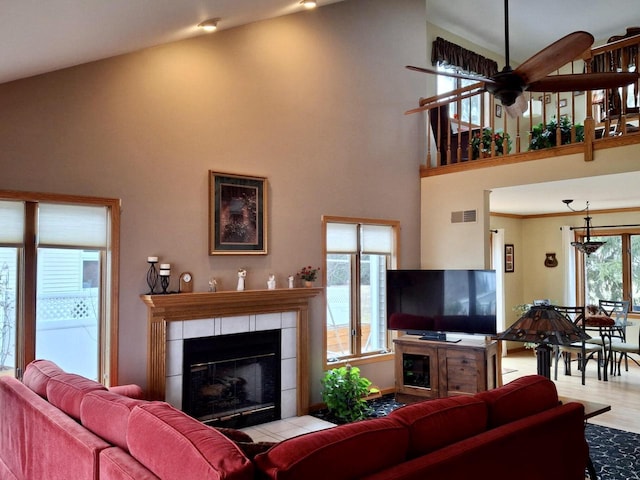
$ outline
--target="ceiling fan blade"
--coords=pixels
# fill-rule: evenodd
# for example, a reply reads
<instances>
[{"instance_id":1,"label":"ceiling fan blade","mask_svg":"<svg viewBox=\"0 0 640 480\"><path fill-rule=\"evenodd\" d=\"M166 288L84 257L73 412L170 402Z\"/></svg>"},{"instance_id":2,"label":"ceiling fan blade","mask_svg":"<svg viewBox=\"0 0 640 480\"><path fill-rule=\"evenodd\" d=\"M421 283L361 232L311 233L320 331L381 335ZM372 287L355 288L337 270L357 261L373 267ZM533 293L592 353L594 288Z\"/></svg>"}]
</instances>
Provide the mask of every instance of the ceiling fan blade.
<instances>
[{"instance_id":1,"label":"ceiling fan blade","mask_svg":"<svg viewBox=\"0 0 640 480\"><path fill-rule=\"evenodd\" d=\"M469 80L479 82L493 83L492 79L479 75L469 75L460 73L439 71L431 69L413 66L406 66L407 69L419 72L456 78Z\"/></svg>"},{"instance_id":2,"label":"ceiling fan blade","mask_svg":"<svg viewBox=\"0 0 640 480\"><path fill-rule=\"evenodd\" d=\"M486 89L483 82L478 82L478 83L457 89L450 92L421 100L419 107L406 111L405 115L416 113L448 105L455 101L461 101L487 90Z\"/></svg>"},{"instance_id":3,"label":"ceiling fan blade","mask_svg":"<svg viewBox=\"0 0 640 480\"><path fill-rule=\"evenodd\" d=\"M594 41L594 37L590 33L582 31L578 31L569 34L556 41L534 55L517 67L514 72L522 79L525 85L532 83L545 78L549 74L573 60L590 48Z\"/></svg>"},{"instance_id":4,"label":"ceiling fan blade","mask_svg":"<svg viewBox=\"0 0 640 480\"><path fill-rule=\"evenodd\" d=\"M592 73L565 75L552 75L528 85L527 90L538 92L559 92L609 89L624 86L637 81L640 77L639 72L603 72L601 73Z\"/></svg>"}]
</instances>

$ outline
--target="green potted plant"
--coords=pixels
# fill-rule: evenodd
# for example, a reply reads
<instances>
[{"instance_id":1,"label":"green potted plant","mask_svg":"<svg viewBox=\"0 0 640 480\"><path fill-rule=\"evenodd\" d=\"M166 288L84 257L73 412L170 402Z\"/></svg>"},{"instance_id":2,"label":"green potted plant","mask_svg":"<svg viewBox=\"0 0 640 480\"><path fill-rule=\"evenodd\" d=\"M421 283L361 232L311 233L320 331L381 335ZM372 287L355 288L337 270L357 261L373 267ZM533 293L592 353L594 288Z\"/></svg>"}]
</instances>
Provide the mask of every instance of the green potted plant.
<instances>
[{"instance_id":1,"label":"green potted plant","mask_svg":"<svg viewBox=\"0 0 640 480\"><path fill-rule=\"evenodd\" d=\"M562 145L571 143L571 133L573 125L570 119L566 116L562 116L558 124L554 116L547 124L541 123L533 127L530 141L529 150L537 150L556 146L557 132L558 127L560 128L561 142ZM580 124L575 124L576 136L576 142L580 142L584 141L584 126Z\"/></svg>"},{"instance_id":2,"label":"green potted plant","mask_svg":"<svg viewBox=\"0 0 640 480\"><path fill-rule=\"evenodd\" d=\"M481 132L477 132L473 135L471 140L472 152L472 159L483 158L491 156L491 146L493 141L495 141L495 154L496 156L505 154L510 152L512 142L509 134L502 131L497 131L494 133L490 128L484 128Z\"/></svg>"},{"instance_id":3,"label":"green potted plant","mask_svg":"<svg viewBox=\"0 0 640 480\"><path fill-rule=\"evenodd\" d=\"M380 393L377 389L371 387L371 383L367 378L361 377L359 368L348 365L340 367L338 367L326 372L322 380L323 389L322 394L322 398L331 414L335 416L338 420L345 422L351 422L367 418L370 414L371 410L367 403L366 398L370 393Z\"/></svg>"}]
</instances>

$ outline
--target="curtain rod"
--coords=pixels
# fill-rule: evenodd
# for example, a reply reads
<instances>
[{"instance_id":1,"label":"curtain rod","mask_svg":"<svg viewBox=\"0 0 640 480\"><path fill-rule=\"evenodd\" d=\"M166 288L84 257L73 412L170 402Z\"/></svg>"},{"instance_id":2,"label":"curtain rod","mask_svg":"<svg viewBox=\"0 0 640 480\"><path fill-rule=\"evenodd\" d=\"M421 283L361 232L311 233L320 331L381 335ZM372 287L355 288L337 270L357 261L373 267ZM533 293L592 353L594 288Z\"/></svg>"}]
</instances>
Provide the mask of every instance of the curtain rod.
<instances>
[{"instance_id":1,"label":"curtain rod","mask_svg":"<svg viewBox=\"0 0 640 480\"><path fill-rule=\"evenodd\" d=\"M608 228L617 228L636 227L640 227L640 224L627 224L625 225L612 225L594 226L590 226L591 230L595 229ZM586 229L586 225L582 227L570 227L570 230L585 229Z\"/></svg>"}]
</instances>

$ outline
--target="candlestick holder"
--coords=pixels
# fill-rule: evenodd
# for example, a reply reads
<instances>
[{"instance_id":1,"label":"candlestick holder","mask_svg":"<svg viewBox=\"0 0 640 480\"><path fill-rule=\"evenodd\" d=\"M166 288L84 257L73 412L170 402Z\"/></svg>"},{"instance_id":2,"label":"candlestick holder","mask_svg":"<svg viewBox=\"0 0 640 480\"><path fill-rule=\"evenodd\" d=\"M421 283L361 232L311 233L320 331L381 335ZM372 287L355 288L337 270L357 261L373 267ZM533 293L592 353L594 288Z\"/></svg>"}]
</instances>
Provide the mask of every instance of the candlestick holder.
<instances>
[{"instance_id":1,"label":"candlestick holder","mask_svg":"<svg viewBox=\"0 0 640 480\"><path fill-rule=\"evenodd\" d=\"M168 275L161 275L160 277L160 281L162 289L162 294L168 294L167 290L170 282L170 276Z\"/></svg>"},{"instance_id":2,"label":"candlestick holder","mask_svg":"<svg viewBox=\"0 0 640 480\"><path fill-rule=\"evenodd\" d=\"M158 272L155 267L156 261L147 261L150 265L149 269L147 273L147 283L150 289L148 294L152 295L155 294L155 289L157 285L158 279Z\"/></svg>"}]
</instances>

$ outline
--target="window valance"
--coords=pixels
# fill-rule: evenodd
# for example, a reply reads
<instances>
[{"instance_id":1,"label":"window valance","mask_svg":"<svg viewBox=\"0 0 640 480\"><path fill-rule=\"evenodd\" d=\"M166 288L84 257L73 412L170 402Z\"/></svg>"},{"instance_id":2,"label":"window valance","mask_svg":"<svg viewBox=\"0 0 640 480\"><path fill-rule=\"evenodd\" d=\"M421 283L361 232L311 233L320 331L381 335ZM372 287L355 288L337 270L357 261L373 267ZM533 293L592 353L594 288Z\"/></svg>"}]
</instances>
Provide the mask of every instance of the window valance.
<instances>
[{"instance_id":1,"label":"window valance","mask_svg":"<svg viewBox=\"0 0 640 480\"><path fill-rule=\"evenodd\" d=\"M444 39L438 36L432 46L432 65L455 66L465 72L480 74L486 77L490 77L498 72L498 66L496 62L476 53Z\"/></svg>"}]
</instances>

